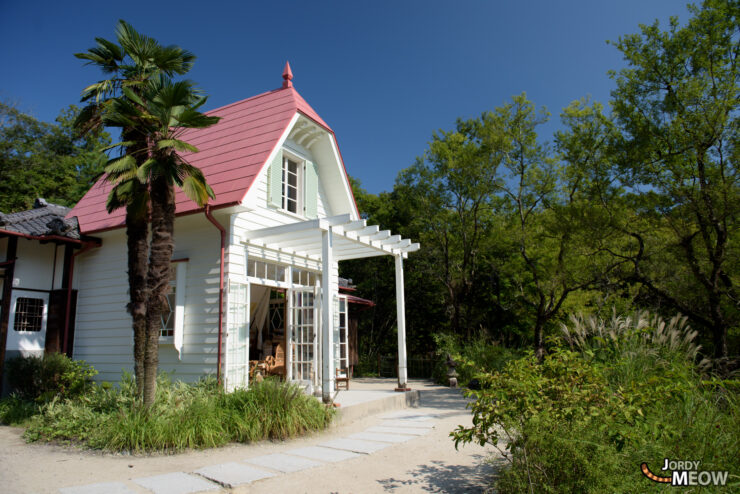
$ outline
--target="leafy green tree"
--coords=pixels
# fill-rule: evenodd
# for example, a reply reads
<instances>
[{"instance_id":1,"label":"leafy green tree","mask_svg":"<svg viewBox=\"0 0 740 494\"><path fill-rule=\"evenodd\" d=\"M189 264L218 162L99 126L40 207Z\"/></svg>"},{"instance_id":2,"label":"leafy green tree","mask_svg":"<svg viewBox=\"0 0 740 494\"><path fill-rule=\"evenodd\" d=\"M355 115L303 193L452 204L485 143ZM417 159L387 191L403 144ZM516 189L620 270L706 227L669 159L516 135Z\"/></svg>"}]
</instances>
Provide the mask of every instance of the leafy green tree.
<instances>
[{"instance_id":1,"label":"leafy green tree","mask_svg":"<svg viewBox=\"0 0 740 494\"><path fill-rule=\"evenodd\" d=\"M565 171L571 156L565 153L564 161L539 142L536 129L549 118L546 111L537 112L533 104L523 94L512 98L511 102L483 115L479 131L486 146L498 147L502 160L497 188L505 202L501 210L508 225L508 235L513 241L520 257L507 265L508 274L517 290L517 298L527 308L533 328L535 355L541 359L544 354L544 332L555 321L568 297L573 293L593 286L615 267L605 263L607 256L593 236L601 237L589 224L593 218L591 202L586 191L586 183L579 174L569 174ZM567 126L569 114L567 110L564 114Z\"/></svg>"},{"instance_id":2,"label":"leafy green tree","mask_svg":"<svg viewBox=\"0 0 740 494\"><path fill-rule=\"evenodd\" d=\"M110 136L105 132L91 133L83 137L77 136L73 128L73 123L80 110L75 105L61 111L54 124L42 122L7 103L0 102L0 212L14 212L30 209L36 197L43 197L51 202L72 207L84 194L103 169L107 157L99 150L110 143Z\"/></svg>"},{"instance_id":3,"label":"leafy green tree","mask_svg":"<svg viewBox=\"0 0 740 494\"><path fill-rule=\"evenodd\" d=\"M481 323L483 311L477 306L476 287L481 276L481 253L494 226L493 210L497 202L494 192L497 179L497 168L501 158L498 148L484 146L474 131L476 122L459 120L454 131L439 131L433 134L428 150L413 166L400 173L394 191L405 210L414 213L407 215L411 232L424 246L423 262L415 263L427 280L434 280L443 287L443 295L451 331L469 338Z\"/></svg>"},{"instance_id":4,"label":"leafy green tree","mask_svg":"<svg viewBox=\"0 0 740 494\"><path fill-rule=\"evenodd\" d=\"M738 100L738 56L740 52L740 4L735 0L706 0L701 7L689 6L693 16L683 28L673 17L667 31L662 31L657 23L641 27L641 33L621 37L615 45L623 54L628 67L612 74L618 86L612 93L614 114L623 135L617 146L620 179L630 193L637 220L624 225L625 232L632 240L633 279L643 284L654 296L690 317L694 323L711 331L715 357L727 356L727 330L740 322L740 299L736 288L738 281L738 219L740 211L740 184L738 174Z\"/></svg>"},{"instance_id":5,"label":"leafy green tree","mask_svg":"<svg viewBox=\"0 0 740 494\"><path fill-rule=\"evenodd\" d=\"M171 75L186 73L192 66L194 55L176 46L163 46L155 40L139 33L129 24L121 20L116 27L117 44L103 38L96 38L96 45L84 53L77 53L76 57L98 67L109 77L84 88L82 100L87 104L74 125L83 134L101 127L120 116L112 108L119 97L126 95L131 99L137 99L147 81L160 73ZM134 343L134 365L138 395L142 396L144 388L146 341L146 325L147 281L149 238L148 216L149 206L149 191L146 183L136 179L134 174L129 174L124 181L116 166L121 164L114 158L109 165L108 175L116 184L109 196L107 206L109 212L122 207L126 207L126 225L128 260L129 302L126 308L132 316ZM135 163L128 163L134 168L144 163L149 145L148 136L135 126L134 121L116 122L121 129L123 154L134 157Z\"/></svg>"}]
</instances>

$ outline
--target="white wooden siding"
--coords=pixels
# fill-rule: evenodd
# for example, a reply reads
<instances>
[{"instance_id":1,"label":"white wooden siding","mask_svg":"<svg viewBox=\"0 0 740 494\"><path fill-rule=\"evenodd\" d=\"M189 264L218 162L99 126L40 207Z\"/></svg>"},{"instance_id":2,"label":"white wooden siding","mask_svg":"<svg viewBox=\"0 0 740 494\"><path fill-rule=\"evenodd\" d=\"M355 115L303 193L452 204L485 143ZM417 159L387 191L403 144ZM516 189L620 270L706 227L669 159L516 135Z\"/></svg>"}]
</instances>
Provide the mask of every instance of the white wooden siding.
<instances>
[{"instance_id":1,"label":"white wooden siding","mask_svg":"<svg viewBox=\"0 0 740 494\"><path fill-rule=\"evenodd\" d=\"M86 360L99 371L97 380L118 381L123 370L133 372L133 340L130 317L126 311L128 284L126 270L126 242L124 229L98 234L103 240L103 246L80 256L76 261L74 284L79 289L74 348L74 358ZM172 372L172 378L192 382L207 374L215 375L217 361L220 236L218 230L201 214L176 218L174 259L188 257L184 326L184 343L180 360L172 344L161 344L159 348L159 366L162 371ZM267 166L255 179L246 207L250 210L234 213L230 210L216 210L213 215L227 230L227 249L225 257L225 288L230 281L245 282L245 250L240 241L245 231L302 221L306 218L267 205ZM338 172L321 165L327 158L317 155L318 162L304 149L294 143L287 142L291 151L317 163L319 175L317 208L318 218L354 212L351 199L335 200L335 204L344 204L343 210L331 210L324 185L325 177ZM250 247L249 256L320 271L320 263L268 250ZM334 283L339 274L336 261L332 267ZM227 309L228 294L225 299L224 314ZM225 349L226 339L224 334L223 344Z\"/></svg>"},{"instance_id":2,"label":"white wooden siding","mask_svg":"<svg viewBox=\"0 0 740 494\"><path fill-rule=\"evenodd\" d=\"M125 308L128 301L128 284L126 270L126 239L123 229L99 235L103 238L103 246L80 256L76 261L74 285L79 289L77 309L74 350L74 358L85 360L98 370L97 380L119 381L123 370L133 372L133 340L130 317ZM185 304L183 352L180 360L172 343L159 345L159 370L172 373L172 378L189 382L195 381L208 374L215 375L217 358L219 271L220 239L218 230L200 214L176 219L175 251L173 258L188 258Z\"/></svg>"},{"instance_id":3,"label":"white wooden siding","mask_svg":"<svg viewBox=\"0 0 740 494\"><path fill-rule=\"evenodd\" d=\"M64 257L64 246L59 246L57 254L57 271L54 276L54 243L41 244L38 240L31 240L23 238L18 238L17 249L17 259L14 270L14 277L15 283L12 289L23 290L21 289L52 290L52 278L56 278L54 284L57 289L60 285L63 271L59 259ZM0 260L5 261L5 255Z\"/></svg>"}]
</instances>

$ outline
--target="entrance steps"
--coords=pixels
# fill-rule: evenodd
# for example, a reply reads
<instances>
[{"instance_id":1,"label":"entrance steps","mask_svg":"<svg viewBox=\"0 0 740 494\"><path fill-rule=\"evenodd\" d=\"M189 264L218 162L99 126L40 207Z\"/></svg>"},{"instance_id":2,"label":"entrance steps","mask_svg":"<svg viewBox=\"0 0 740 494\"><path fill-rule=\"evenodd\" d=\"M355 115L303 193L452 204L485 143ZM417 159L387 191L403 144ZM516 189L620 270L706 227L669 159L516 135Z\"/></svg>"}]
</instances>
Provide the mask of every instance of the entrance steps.
<instances>
[{"instance_id":1,"label":"entrance steps","mask_svg":"<svg viewBox=\"0 0 740 494\"><path fill-rule=\"evenodd\" d=\"M420 398L420 390L414 386L413 381L410 385L412 390L404 392L395 392L394 389L397 385L395 379L371 378L357 378L350 381L350 390L340 390L334 398L334 402L337 406L337 414L334 420L334 425L343 425L360 420L366 417L386 412L419 406Z\"/></svg>"}]
</instances>

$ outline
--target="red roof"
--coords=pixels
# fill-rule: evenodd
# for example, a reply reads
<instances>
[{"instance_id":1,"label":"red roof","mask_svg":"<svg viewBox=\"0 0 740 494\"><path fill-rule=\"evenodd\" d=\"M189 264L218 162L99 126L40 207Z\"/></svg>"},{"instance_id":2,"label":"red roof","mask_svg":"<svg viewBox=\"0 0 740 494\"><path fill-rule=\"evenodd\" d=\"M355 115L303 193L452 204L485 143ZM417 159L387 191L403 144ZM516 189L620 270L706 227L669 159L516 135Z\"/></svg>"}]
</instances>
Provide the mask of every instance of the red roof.
<instances>
[{"instance_id":1,"label":"red roof","mask_svg":"<svg viewBox=\"0 0 740 494\"><path fill-rule=\"evenodd\" d=\"M196 146L200 152L182 155L193 165L201 169L217 197L209 203L214 208L240 204L295 114L299 112L317 123L333 134L332 130L299 94L291 86L264 93L208 112L206 114L222 117L219 123L207 129L190 129L183 133L182 139ZM66 216L78 218L80 231L87 234L124 226L125 210L120 209L111 214L106 213L105 203L112 185L103 178L96 183ZM176 213L180 215L197 212L201 209L178 189L176 193Z\"/></svg>"}]
</instances>

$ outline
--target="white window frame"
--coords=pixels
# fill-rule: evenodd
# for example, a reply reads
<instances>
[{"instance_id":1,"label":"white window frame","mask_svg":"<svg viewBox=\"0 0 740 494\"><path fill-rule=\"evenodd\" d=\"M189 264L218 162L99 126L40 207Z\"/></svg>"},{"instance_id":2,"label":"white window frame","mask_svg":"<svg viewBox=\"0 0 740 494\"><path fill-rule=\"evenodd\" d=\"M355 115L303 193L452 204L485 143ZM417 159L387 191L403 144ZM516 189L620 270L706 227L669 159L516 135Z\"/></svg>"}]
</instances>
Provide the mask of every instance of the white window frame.
<instances>
[{"instance_id":1,"label":"white window frame","mask_svg":"<svg viewBox=\"0 0 740 494\"><path fill-rule=\"evenodd\" d=\"M282 159L281 182L281 208L284 212L305 218L305 170L306 164L305 160L287 152L283 151ZM289 162L296 164L296 211L291 211L288 206L288 189L289 185L287 179L289 171Z\"/></svg>"},{"instance_id":2,"label":"white window frame","mask_svg":"<svg viewBox=\"0 0 740 494\"><path fill-rule=\"evenodd\" d=\"M175 301L174 314L173 335L167 336L162 336L161 333L165 328L161 327L159 340L160 344L173 344L180 355L183 344L183 334L184 326L187 272L187 266L189 259L177 259L170 262L174 266L175 280L170 279L170 284L175 290Z\"/></svg>"},{"instance_id":3,"label":"white window frame","mask_svg":"<svg viewBox=\"0 0 740 494\"><path fill-rule=\"evenodd\" d=\"M6 347L9 350L34 351L43 351L45 347L45 341L48 318L49 296L49 292L18 289L12 291L10 306ZM19 298L42 299L43 309L40 331L25 331L17 330L15 326L16 311Z\"/></svg>"}]
</instances>

